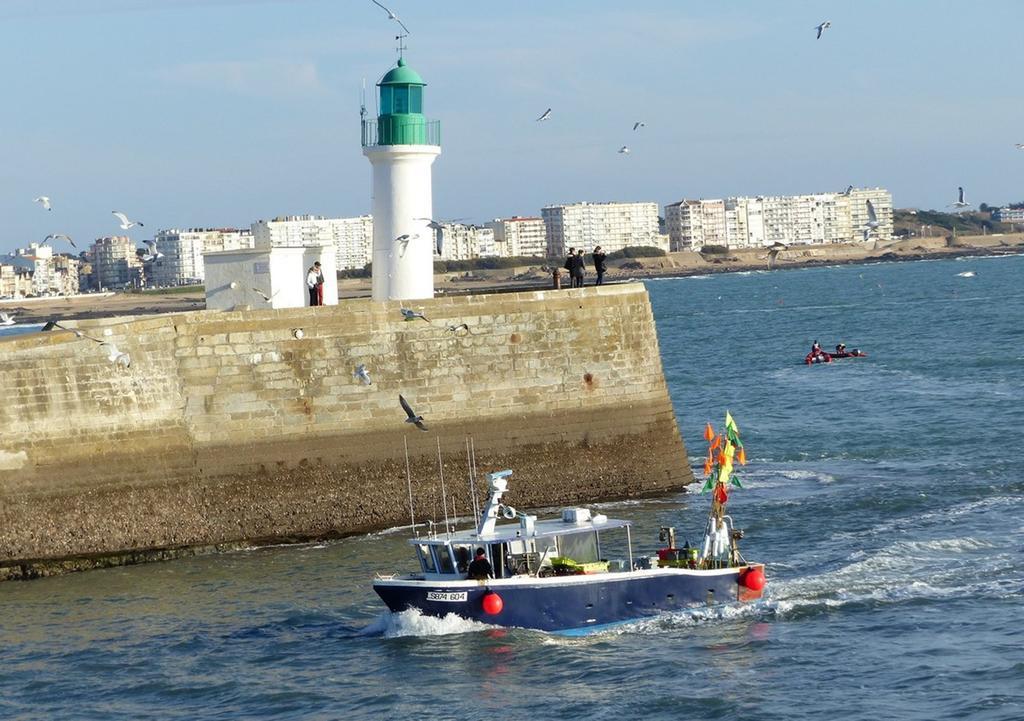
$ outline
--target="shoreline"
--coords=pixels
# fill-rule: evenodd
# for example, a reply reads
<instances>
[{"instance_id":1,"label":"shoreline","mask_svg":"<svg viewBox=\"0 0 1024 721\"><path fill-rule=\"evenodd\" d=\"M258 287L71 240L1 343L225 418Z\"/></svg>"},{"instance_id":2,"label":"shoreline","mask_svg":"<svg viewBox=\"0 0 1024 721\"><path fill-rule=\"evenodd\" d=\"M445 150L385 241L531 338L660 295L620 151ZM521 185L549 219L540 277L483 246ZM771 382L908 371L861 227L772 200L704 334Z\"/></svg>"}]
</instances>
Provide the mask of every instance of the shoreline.
<instances>
[{"instance_id":1,"label":"shoreline","mask_svg":"<svg viewBox=\"0 0 1024 721\"><path fill-rule=\"evenodd\" d=\"M1024 253L1024 233L1011 236L972 236L960 239L954 244L944 237L908 239L870 248L853 244L826 246L794 246L782 252L769 269L763 249L741 249L717 255L683 251L650 258L625 259L609 263L606 285L639 281L758 271L767 272L805 268L972 257L991 257ZM202 290L191 293L178 290L168 293L105 293L53 298L7 299L2 303L6 312L16 311L24 324L44 323L49 320L77 320L173 313L205 309L205 300ZM436 296L440 297L527 291L552 290L552 276L540 264L533 266L435 275ZM347 279L339 281L339 297L341 301L370 297L370 279ZM585 287L594 286L594 273L587 273Z\"/></svg>"}]
</instances>

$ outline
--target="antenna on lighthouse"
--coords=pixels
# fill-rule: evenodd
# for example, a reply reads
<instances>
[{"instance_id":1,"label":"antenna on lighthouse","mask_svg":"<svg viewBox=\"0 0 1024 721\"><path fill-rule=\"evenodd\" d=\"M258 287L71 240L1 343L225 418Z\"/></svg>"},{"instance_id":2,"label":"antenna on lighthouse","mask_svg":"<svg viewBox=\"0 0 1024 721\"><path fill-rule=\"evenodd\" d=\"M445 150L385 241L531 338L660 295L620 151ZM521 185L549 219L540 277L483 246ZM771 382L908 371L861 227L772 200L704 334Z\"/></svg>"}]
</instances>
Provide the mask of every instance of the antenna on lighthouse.
<instances>
[{"instance_id":1,"label":"antenna on lighthouse","mask_svg":"<svg viewBox=\"0 0 1024 721\"><path fill-rule=\"evenodd\" d=\"M400 59L404 57L404 49L408 49L404 42L408 35L409 34L402 34L395 36L395 38L398 44L397 51Z\"/></svg>"},{"instance_id":2,"label":"antenna on lighthouse","mask_svg":"<svg viewBox=\"0 0 1024 721\"><path fill-rule=\"evenodd\" d=\"M362 80L362 85L360 105L360 114L361 120L365 120L366 112L367 114L366 103L366 81L365 76Z\"/></svg>"}]
</instances>

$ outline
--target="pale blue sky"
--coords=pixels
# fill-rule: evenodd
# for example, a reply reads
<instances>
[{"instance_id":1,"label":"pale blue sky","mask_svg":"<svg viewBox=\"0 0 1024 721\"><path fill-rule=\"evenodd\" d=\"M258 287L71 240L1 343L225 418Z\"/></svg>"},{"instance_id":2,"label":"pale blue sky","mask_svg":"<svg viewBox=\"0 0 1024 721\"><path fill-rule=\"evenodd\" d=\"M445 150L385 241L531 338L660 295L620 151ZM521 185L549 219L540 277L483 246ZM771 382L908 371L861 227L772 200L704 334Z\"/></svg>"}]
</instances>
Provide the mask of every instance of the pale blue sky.
<instances>
[{"instance_id":1,"label":"pale blue sky","mask_svg":"<svg viewBox=\"0 0 1024 721\"><path fill-rule=\"evenodd\" d=\"M485 220L494 216L536 214L545 203L650 199L662 205L682 198L840 190L850 184L889 187L898 206L945 207L962 184L971 203L1024 200L1024 153L1012 147L1024 139L1024 95L1019 84L1024 61L1024 3L1014 0L965 3L936 0L857 0L853 2L671 2L394 0L393 6L412 31L406 60L427 80L426 113L443 124L443 153L434 166L434 216ZM359 148L359 86L365 76L370 88L393 63L396 25L367 0L0 0L0 56L4 93L0 127L0 252L59 231L84 241L119 231L110 211L117 208L147 223L132 235L139 241L166 226L248 226L254 219L301 213L346 216L370 212L370 167ZM30 201L41 193L54 198L51 214ZM834 25L816 42L813 27L826 18ZM550 122L533 121L547 107L555 108ZM615 153L624 143L633 149L628 157Z\"/></svg>"}]
</instances>

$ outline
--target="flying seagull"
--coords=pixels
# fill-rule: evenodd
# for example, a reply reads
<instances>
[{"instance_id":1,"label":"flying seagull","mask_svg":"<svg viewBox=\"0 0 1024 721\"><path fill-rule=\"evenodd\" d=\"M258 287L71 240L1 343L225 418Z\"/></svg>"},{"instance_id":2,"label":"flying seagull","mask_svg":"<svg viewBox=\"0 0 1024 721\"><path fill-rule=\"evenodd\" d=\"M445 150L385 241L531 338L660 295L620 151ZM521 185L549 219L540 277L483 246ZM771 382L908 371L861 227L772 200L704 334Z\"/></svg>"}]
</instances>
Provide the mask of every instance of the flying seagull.
<instances>
[{"instance_id":1,"label":"flying seagull","mask_svg":"<svg viewBox=\"0 0 1024 721\"><path fill-rule=\"evenodd\" d=\"M148 262L165 256L157 249L155 240L145 240L145 244L150 252L143 256L143 260Z\"/></svg>"},{"instance_id":2,"label":"flying seagull","mask_svg":"<svg viewBox=\"0 0 1024 721\"><path fill-rule=\"evenodd\" d=\"M848 185L847 189L841 193L843 194L841 195L847 196L851 193L854 187L853 185Z\"/></svg>"},{"instance_id":3,"label":"flying seagull","mask_svg":"<svg viewBox=\"0 0 1024 721\"><path fill-rule=\"evenodd\" d=\"M127 230L137 225L140 227L144 227L143 223L130 220L124 213L115 210L111 213L119 219L121 229Z\"/></svg>"},{"instance_id":4,"label":"flying seagull","mask_svg":"<svg viewBox=\"0 0 1024 721\"><path fill-rule=\"evenodd\" d=\"M400 311L405 321L412 321L417 319L421 319L428 323L431 322L427 319L422 311L417 311L406 308L400 308Z\"/></svg>"},{"instance_id":5,"label":"flying seagull","mask_svg":"<svg viewBox=\"0 0 1024 721\"><path fill-rule=\"evenodd\" d=\"M107 351L109 361L125 368L129 368L131 364L131 360L129 354L124 352L119 351L116 345L111 342L101 342L101 346Z\"/></svg>"},{"instance_id":6,"label":"flying seagull","mask_svg":"<svg viewBox=\"0 0 1024 721\"><path fill-rule=\"evenodd\" d=\"M464 330L468 332L471 332L469 327L467 323L462 323L457 325L448 325L446 329L447 332L457 333L460 330Z\"/></svg>"},{"instance_id":7,"label":"flying seagull","mask_svg":"<svg viewBox=\"0 0 1024 721\"><path fill-rule=\"evenodd\" d=\"M71 237L65 234L51 234L46 236L42 242L44 244L50 241L63 240L67 241L71 246L77 248L76 244L74 242Z\"/></svg>"},{"instance_id":8,"label":"flying seagull","mask_svg":"<svg viewBox=\"0 0 1024 721\"><path fill-rule=\"evenodd\" d=\"M16 314L9 314L4 312L0 312L0 326L11 326L15 324L14 315Z\"/></svg>"},{"instance_id":9,"label":"flying seagull","mask_svg":"<svg viewBox=\"0 0 1024 721\"><path fill-rule=\"evenodd\" d=\"M366 364L359 364L355 369L352 376L367 386L372 385L372 381L365 365Z\"/></svg>"},{"instance_id":10,"label":"flying seagull","mask_svg":"<svg viewBox=\"0 0 1024 721\"><path fill-rule=\"evenodd\" d=\"M825 30L831 28L831 22L827 20L816 26L817 35L816 39L820 39Z\"/></svg>"},{"instance_id":11,"label":"flying seagull","mask_svg":"<svg viewBox=\"0 0 1024 721\"><path fill-rule=\"evenodd\" d=\"M1020 150L1024 150L1024 143L1017 143L1016 142L1015 147Z\"/></svg>"},{"instance_id":12,"label":"flying seagull","mask_svg":"<svg viewBox=\"0 0 1024 721\"><path fill-rule=\"evenodd\" d=\"M537 122L543 121L547 120L551 116L552 110L551 108L547 108L541 116L536 119Z\"/></svg>"},{"instance_id":13,"label":"flying seagull","mask_svg":"<svg viewBox=\"0 0 1024 721\"><path fill-rule=\"evenodd\" d=\"M768 262L768 269L771 270L773 264L777 259L778 255L783 251L788 249L788 245L777 241L771 246L769 246L767 255L765 257Z\"/></svg>"},{"instance_id":14,"label":"flying seagull","mask_svg":"<svg viewBox=\"0 0 1024 721\"><path fill-rule=\"evenodd\" d=\"M618 151L619 154L628 154L631 152L628 146L622 146Z\"/></svg>"},{"instance_id":15,"label":"flying seagull","mask_svg":"<svg viewBox=\"0 0 1024 721\"><path fill-rule=\"evenodd\" d=\"M968 207L970 205L965 200L965 195L964 190L962 186L958 186L958 197L956 201L950 205L951 207L960 208Z\"/></svg>"},{"instance_id":16,"label":"flying seagull","mask_svg":"<svg viewBox=\"0 0 1024 721\"><path fill-rule=\"evenodd\" d=\"M635 122L633 127L633 131L635 131L642 127L646 127L646 123L642 121L638 121L636 122Z\"/></svg>"},{"instance_id":17,"label":"flying seagull","mask_svg":"<svg viewBox=\"0 0 1024 721\"><path fill-rule=\"evenodd\" d=\"M427 226L435 232L435 246L436 252L439 256L443 254L444 233L442 223L429 218L416 218L413 220L423 221L427 221Z\"/></svg>"},{"instance_id":18,"label":"flying seagull","mask_svg":"<svg viewBox=\"0 0 1024 721\"><path fill-rule=\"evenodd\" d=\"M403 29L407 34L411 34L409 30L394 12L390 9L376 0L372 0L374 4L383 9L388 15L388 19L392 20L398 23Z\"/></svg>"},{"instance_id":19,"label":"flying seagull","mask_svg":"<svg viewBox=\"0 0 1024 721\"><path fill-rule=\"evenodd\" d=\"M428 431L427 427L423 423L423 417L415 413L409 404L401 394L399 398L401 406L404 409L408 416L405 422L414 424L418 428L423 431Z\"/></svg>"},{"instance_id":20,"label":"flying seagull","mask_svg":"<svg viewBox=\"0 0 1024 721\"><path fill-rule=\"evenodd\" d=\"M269 295L261 289L253 287L251 290L260 296L265 302L270 303L275 296L280 292L280 289L272 294Z\"/></svg>"},{"instance_id":21,"label":"flying seagull","mask_svg":"<svg viewBox=\"0 0 1024 721\"><path fill-rule=\"evenodd\" d=\"M52 211L51 202L50 198L47 196L41 196L34 198L33 202L39 203L43 206L46 211Z\"/></svg>"},{"instance_id":22,"label":"flying seagull","mask_svg":"<svg viewBox=\"0 0 1024 721\"><path fill-rule=\"evenodd\" d=\"M402 244L402 248L400 253L400 257L404 257L407 250L408 244L411 240L419 238L419 234L404 234L395 238L395 242Z\"/></svg>"},{"instance_id":23,"label":"flying seagull","mask_svg":"<svg viewBox=\"0 0 1024 721\"><path fill-rule=\"evenodd\" d=\"M863 239L866 241L870 239L871 231L879 227L879 223L875 209L869 198L866 202L866 206L868 218L867 224L863 230Z\"/></svg>"}]
</instances>

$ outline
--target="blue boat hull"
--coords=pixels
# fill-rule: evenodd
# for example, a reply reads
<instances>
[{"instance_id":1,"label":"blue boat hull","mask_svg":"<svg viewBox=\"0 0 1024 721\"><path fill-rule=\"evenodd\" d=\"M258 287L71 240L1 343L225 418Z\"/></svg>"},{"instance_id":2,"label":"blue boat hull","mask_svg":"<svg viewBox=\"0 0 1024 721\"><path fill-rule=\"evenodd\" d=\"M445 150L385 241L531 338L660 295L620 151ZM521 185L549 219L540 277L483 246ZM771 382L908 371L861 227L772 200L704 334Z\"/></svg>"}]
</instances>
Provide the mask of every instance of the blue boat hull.
<instances>
[{"instance_id":1,"label":"blue boat hull","mask_svg":"<svg viewBox=\"0 0 1024 721\"><path fill-rule=\"evenodd\" d=\"M706 571L663 569L552 578L517 577L486 581L426 581L410 579L381 579L374 582L374 589L392 612L416 609L425 615L441 617L451 614L493 625L560 631L602 626L702 605L751 601L761 597L761 590L750 590L740 582L740 577L748 568L763 567L758 564L743 567ZM491 592L501 597L501 611L495 614L486 613L483 598Z\"/></svg>"}]
</instances>

